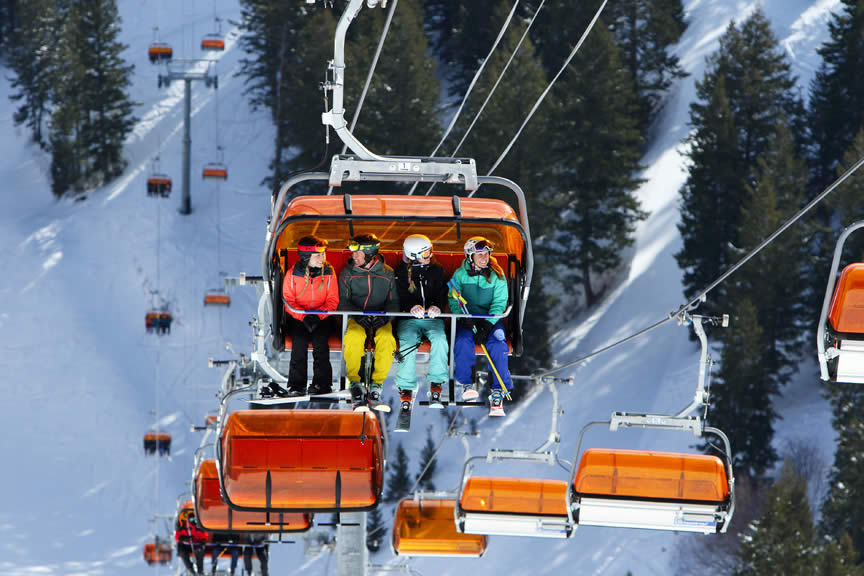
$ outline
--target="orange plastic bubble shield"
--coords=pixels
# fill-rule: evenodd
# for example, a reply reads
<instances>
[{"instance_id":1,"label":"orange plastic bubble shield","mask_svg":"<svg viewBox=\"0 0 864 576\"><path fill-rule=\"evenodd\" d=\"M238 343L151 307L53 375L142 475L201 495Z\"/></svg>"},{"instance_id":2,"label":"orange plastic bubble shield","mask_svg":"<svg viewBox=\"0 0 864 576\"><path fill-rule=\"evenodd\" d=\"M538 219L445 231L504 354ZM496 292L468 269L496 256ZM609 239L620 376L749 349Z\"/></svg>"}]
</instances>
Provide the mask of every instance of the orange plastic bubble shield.
<instances>
[{"instance_id":1,"label":"orange plastic bubble shield","mask_svg":"<svg viewBox=\"0 0 864 576\"><path fill-rule=\"evenodd\" d=\"M276 513L231 511L228 505L223 502L220 491L216 461L211 459L202 462L196 475L195 490L198 522L202 529L209 532L301 532L309 529L312 522L312 515L307 513Z\"/></svg>"},{"instance_id":2,"label":"orange plastic bubble shield","mask_svg":"<svg viewBox=\"0 0 864 576\"><path fill-rule=\"evenodd\" d=\"M527 514L539 516L567 516L567 482L562 480L530 480L514 478L503 478L474 476L469 478L465 484L460 502L461 508L466 511L511 514Z\"/></svg>"},{"instance_id":3,"label":"orange plastic bubble shield","mask_svg":"<svg viewBox=\"0 0 864 576\"><path fill-rule=\"evenodd\" d=\"M418 501L410 498L400 501L395 517L393 533L393 547L398 555L415 556L450 556L479 557L484 554L487 546L487 535L462 534L457 531L454 520L455 499L434 499Z\"/></svg>"},{"instance_id":4,"label":"orange plastic bubble shield","mask_svg":"<svg viewBox=\"0 0 864 576\"><path fill-rule=\"evenodd\" d=\"M729 498L726 470L720 458L708 455L626 450L589 449L584 452L574 481L574 487L577 494L604 496L616 496L664 500L722 502Z\"/></svg>"},{"instance_id":5,"label":"orange plastic bubble shield","mask_svg":"<svg viewBox=\"0 0 864 576\"><path fill-rule=\"evenodd\" d=\"M232 506L267 510L267 482L270 486L270 510L310 511L323 510L360 510L372 508L378 502L383 482L382 436L377 418L367 413L339 410L239 410L230 414L222 434L222 464L224 488Z\"/></svg>"},{"instance_id":6,"label":"orange plastic bubble shield","mask_svg":"<svg viewBox=\"0 0 864 576\"><path fill-rule=\"evenodd\" d=\"M146 563L151 565L154 564L167 564L171 562L172 556L172 547L170 542L149 542L144 545L143 555Z\"/></svg>"},{"instance_id":7,"label":"orange plastic bubble shield","mask_svg":"<svg viewBox=\"0 0 864 576\"><path fill-rule=\"evenodd\" d=\"M844 268L837 283L832 299L828 317L831 326L835 331L843 333L855 333L864 334L864 263L853 263Z\"/></svg>"}]
</instances>

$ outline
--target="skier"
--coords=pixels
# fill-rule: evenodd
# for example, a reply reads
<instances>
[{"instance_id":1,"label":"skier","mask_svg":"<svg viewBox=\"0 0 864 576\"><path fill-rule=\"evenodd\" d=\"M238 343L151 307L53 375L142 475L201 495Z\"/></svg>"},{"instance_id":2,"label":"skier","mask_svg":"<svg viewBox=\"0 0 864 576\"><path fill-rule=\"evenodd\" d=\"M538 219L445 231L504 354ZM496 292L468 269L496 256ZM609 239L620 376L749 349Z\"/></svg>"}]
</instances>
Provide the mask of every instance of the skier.
<instances>
[{"instance_id":1,"label":"skier","mask_svg":"<svg viewBox=\"0 0 864 576\"><path fill-rule=\"evenodd\" d=\"M445 308L447 301L447 283L444 269L433 257L431 240L425 235L415 234L407 237L403 244L403 258L395 271L395 279L401 310L412 314L415 318L400 318L397 331L400 347L396 383L402 405L402 410L411 410L413 390L417 387L416 361L416 349L423 337L427 338L431 345L428 372L430 406L434 408L444 408L440 401L444 382L448 379L449 349L443 320L437 318Z\"/></svg>"},{"instance_id":2,"label":"skier","mask_svg":"<svg viewBox=\"0 0 864 576\"><path fill-rule=\"evenodd\" d=\"M382 315L368 315L349 318L343 344L347 378L350 382L351 397L355 410L368 410L367 404L381 411L389 411L389 406L381 403L383 383L391 367L396 346L389 317ZM351 258L341 273L339 281L339 310L359 310L365 312L395 312L399 310L398 294L394 286L394 273L379 254L380 242L374 234L364 234L353 238L348 247L352 253ZM360 375L360 367L367 340L370 336L374 339L375 359L367 398Z\"/></svg>"},{"instance_id":3,"label":"skier","mask_svg":"<svg viewBox=\"0 0 864 576\"><path fill-rule=\"evenodd\" d=\"M244 547L243 555L244 567L247 575L253 574L253 566L252 562L253 552L259 560L261 571L261 576L268 576L268 551L269 549L266 536L253 534L248 536L248 545Z\"/></svg>"},{"instance_id":4,"label":"skier","mask_svg":"<svg viewBox=\"0 0 864 576\"><path fill-rule=\"evenodd\" d=\"M491 255L494 247L490 241L480 235L469 239L464 246L465 260L454 274L450 282L452 288L449 301L451 311L460 310L460 302L453 290L460 293L469 314L497 315L503 313L506 308L508 300L507 282L503 271ZM472 380L471 370L475 363L475 345L485 345L490 360L507 390L513 386L508 367L508 349L502 320L460 318L457 323L456 338L454 344L454 377L463 389L462 399L466 401L477 398L479 394ZM503 416L503 392L496 376L492 381L492 392L490 398L490 416Z\"/></svg>"},{"instance_id":5,"label":"skier","mask_svg":"<svg viewBox=\"0 0 864 576\"><path fill-rule=\"evenodd\" d=\"M308 346L311 340L313 348L313 373L312 382L308 392L312 395L330 393L332 384L332 368L330 364L328 338L330 330L330 315L300 314L290 311L287 304L297 310L314 310L335 311L339 303L339 288L333 267L326 262L327 241L313 236L305 236L299 240L297 248L299 257L290 274L285 275L282 290L286 312L292 316L291 329L292 345L288 381L288 396L304 396L307 392L308 360Z\"/></svg>"},{"instance_id":6,"label":"skier","mask_svg":"<svg viewBox=\"0 0 864 576\"><path fill-rule=\"evenodd\" d=\"M186 509L182 511L178 519L175 531L175 538L177 545L177 554L181 559L188 573L202 575L204 574L204 563L205 547L210 538L208 533L198 528L193 510ZM195 554L195 566L191 563L190 554Z\"/></svg>"}]
</instances>

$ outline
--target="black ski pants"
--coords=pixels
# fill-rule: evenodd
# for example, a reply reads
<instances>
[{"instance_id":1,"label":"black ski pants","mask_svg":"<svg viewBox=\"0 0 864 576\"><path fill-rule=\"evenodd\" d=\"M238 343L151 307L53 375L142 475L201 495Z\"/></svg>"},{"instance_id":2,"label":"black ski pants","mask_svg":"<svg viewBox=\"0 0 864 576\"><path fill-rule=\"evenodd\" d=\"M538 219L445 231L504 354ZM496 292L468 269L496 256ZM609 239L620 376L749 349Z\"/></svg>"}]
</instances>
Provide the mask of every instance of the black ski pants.
<instances>
[{"instance_id":1,"label":"black ski pants","mask_svg":"<svg viewBox=\"0 0 864 576\"><path fill-rule=\"evenodd\" d=\"M308 348L310 341L313 348L313 375L312 382L314 386L329 389L332 383L332 369L329 358L329 351L328 338L332 319L329 317L320 321L311 334L303 323L291 317L291 327L292 345L288 378L288 386L305 389L308 381Z\"/></svg>"}]
</instances>

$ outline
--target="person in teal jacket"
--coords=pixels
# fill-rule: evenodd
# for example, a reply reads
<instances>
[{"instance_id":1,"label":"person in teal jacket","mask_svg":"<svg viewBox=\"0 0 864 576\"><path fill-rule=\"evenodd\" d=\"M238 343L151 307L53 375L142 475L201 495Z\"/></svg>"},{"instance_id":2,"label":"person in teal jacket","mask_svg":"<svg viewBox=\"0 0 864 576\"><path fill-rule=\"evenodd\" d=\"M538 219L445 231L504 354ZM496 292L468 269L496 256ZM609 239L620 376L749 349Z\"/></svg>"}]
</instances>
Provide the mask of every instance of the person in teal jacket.
<instances>
[{"instance_id":1,"label":"person in teal jacket","mask_svg":"<svg viewBox=\"0 0 864 576\"><path fill-rule=\"evenodd\" d=\"M489 240L479 236L470 238L464 245L465 260L452 276L451 285L462 295L469 314L498 315L505 311L508 301L507 281L504 272L491 255L494 247ZM475 363L475 345L485 344L487 351L505 386L510 390L512 383L508 367L508 350L503 323L499 320L460 318L457 323L456 337L454 345L454 378L463 388L463 400L471 400L480 396L472 380L471 370ZM492 378L492 394L490 398L490 415L503 415L503 392L497 378ZM449 301L451 312L460 311L460 302L451 290Z\"/></svg>"}]
</instances>

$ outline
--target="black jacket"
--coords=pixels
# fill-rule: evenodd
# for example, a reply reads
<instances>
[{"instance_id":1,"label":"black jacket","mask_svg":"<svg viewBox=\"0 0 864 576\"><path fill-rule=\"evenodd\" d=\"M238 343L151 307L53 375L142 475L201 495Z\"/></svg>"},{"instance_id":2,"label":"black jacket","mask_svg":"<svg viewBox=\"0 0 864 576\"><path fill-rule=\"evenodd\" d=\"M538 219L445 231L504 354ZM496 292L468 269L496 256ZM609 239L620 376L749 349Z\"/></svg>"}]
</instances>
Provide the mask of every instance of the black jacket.
<instances>
[{"instance_id":1,"label":"black jacket","mask_svg":"<svg viewBox=\"0 0 864 576\"><path fill-rule=\"evenodd\" d=\"M348 262L341 272L339 280L339 310L361 310L365 312L399 312L398 296L394 286L393 270L383 262L383 258L377 255L377 259L369 270L354 266L352 261Z\"/></svg>"},{"instance_id":2,"label":"black jacket","mask_svg":"<svg viewBox=\"0 0 864 576\"><path fill-rule=\"evenodd\" d=\"M409 312L413 306L419 305L426 309L434 305L438 307L442 312L446 311L448 292L446 275L442 266L435 261L434 256L429 266L414 266L403 260L395 269L395 281L399 297L401 311ZM409 290L409 269L411 278L415 286L413 293Z\"/></svg>"}]
</instances>

